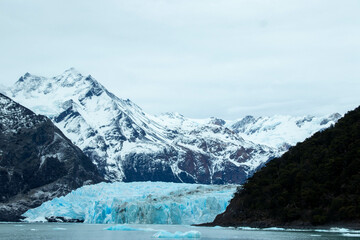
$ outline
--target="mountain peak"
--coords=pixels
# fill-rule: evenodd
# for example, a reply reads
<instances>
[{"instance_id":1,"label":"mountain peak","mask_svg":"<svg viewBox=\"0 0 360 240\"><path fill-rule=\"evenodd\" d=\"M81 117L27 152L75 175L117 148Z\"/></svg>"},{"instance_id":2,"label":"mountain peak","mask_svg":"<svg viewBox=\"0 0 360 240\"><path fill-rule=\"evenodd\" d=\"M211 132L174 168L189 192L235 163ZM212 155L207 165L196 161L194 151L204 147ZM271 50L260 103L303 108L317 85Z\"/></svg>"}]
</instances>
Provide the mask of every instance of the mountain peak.
<instances>
[{"instance_id":1,"label":"mountain peak","mask_svg":"<svg viewBox=\"0 0 360 240\"><path fill-rule=\"evenodd\" d=\"M337 120L341 118L343 116L339 113L334 113L330 115L329 118L332 119Z\"/></svg>"},{"instance_id":2,"label":"mountain peak","mask_svg":"<svg viewBox=\"0 0 360 240\"><path fill-rule=\"evenodd\" d=\"M17 82L22 82L26 79L30 77L32 75L28 72L27 71L24 75L19 78Z\"/></svg>"},{"instance_id":3,"label":"mountain peak","mask_svg":"<svg viewBox=\"0 0 360 240\"><path fill-rule=\"evenodd\" d=\"M78 70L73 67L72 67L68 69L63 72L60 76L83 76Z\"/></svg>"},{"instance_id":4,"label":"mountain peak","mask_svg":"<svg viewBox=\"0 0 360 240\"><path fill-rule=\"evenodd\" d=\"M246 125L255 123L258 120L254 118L256 117L250 116L252 115L248 115L238 121L235 122L232 126L232 128L237 129L244 129Z\"/></svg>"},{"instance_id":5,"label":"mountain peak","mask_svg":"<svg viewBox=\"0 0 360 240\"><path fill-rule=\"evenodd\" d=\"M210 121L209 123L214 125L223 126L227 123L226 122L225 120L214 117L211 117Z\"/></svg>"},{"instance_id":6,"label":"mountain peak","mask_svg":"<svg viewBox=\"0 0 360 240\"><path fill-rule=\"evenodd\" d=\"M183 119L184 117L183 115L177 112L164 112L166 113L162 113L158 116L162 116L167 117L171 119Z\"/></svg>"},{"instance_id":7,"label":"mountain peak","mask_svg":"<svg viewBox=\"0 0 360 240\"><path fill-rule=\"evenodd\" d=\"M27 77L30 77L32 75L28 72L27 71L24 75L25 79Z\"/></svg>"},{"instance_id":8,"label":"mountain peak","mask_svg":"<svg viewBox=\"0 0 360 240\"><path fill-rule=\"evenodd\" d=\"M60 75L57 76L52 79L54 79L59 82L61 82L61 85L64 87L70 87L75 85L76 83L77 82L83 78L83 75L78 71L74 68L73 67L66 70Z\"/></svg>"}]
</instances>

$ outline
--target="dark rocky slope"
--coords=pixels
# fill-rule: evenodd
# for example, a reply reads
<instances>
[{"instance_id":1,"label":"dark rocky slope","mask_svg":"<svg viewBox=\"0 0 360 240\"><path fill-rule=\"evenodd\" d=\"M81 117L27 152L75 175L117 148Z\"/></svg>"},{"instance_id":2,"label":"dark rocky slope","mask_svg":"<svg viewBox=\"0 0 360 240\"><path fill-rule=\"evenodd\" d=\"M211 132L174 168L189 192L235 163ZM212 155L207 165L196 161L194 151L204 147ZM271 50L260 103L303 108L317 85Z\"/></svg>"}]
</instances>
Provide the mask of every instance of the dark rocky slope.
<instances>
[{"instance_id":1,"label":"dark rocky slope","mask_svg":"<svg viewBox=\"0 0 360 240\"><path fill-rule=\"evenodd\" d=\"M96 183L102 181L95 167L89 158L85 156L79 148L72 144L52 122L46 117L41 115L37 115L28 109L18 104L0 93L0 210L0 221L16 221L20 219L21 214L30 208L37 207L43 202L65 194L85 184Z\"/></svg>"},{"instance_id":2,"label":"dark rocky slope","mask_svg":"<svg viewBox=\"0 0 360 240\"><path fill-rule=\"evenodd\" d=\"M217 216L213 223L208 225L265 227L276 226L301 227L332 226L344 226L360 228L360 107L347 113L336 125L314 135L303 142L298 144L282 156L271 161L244 184L243 189L237 192L225 212Z\"/></svg>"}]
</instances>

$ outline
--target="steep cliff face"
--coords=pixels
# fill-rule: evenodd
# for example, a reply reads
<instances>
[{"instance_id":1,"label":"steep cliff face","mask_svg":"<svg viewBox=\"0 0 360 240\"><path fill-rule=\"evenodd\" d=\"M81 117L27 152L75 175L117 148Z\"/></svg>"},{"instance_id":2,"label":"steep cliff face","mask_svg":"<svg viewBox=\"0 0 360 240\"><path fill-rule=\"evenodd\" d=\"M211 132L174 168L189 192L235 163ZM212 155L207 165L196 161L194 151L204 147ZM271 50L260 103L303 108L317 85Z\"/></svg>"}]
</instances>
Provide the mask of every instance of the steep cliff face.
<instances>
[{"instance_id":1,"label":"steep cliff face","mask_svg":"<svg viewBox=\"0 0 360 240\"><path fill-rule=\"evenodd\" d=\"M243 189L239 190L224 213L217 216L214 222L210 225L267 227L272 226L312 226L327 225L348 226L360 228L360 146L360 107L352 111L348 112L336 125L316 134L293 147L281 157L274 159L258 172L244 184Z\"/></svg>"},{"instance_id":2,"label":"steep cliff face","mask_svg":"<svg viewBox=\"0 0 360 240\"><path fill-rule=\"evenodd\" d=\"M18 220L21 214L30 208L38 206L43 202L65 194L85 184L97 183L102 180L96 168L87 156L67 138L62 133L47 117L36 114L0 93L0 203L0 221L13 221Z\"/></svg>"},{"instance_id":3,"label":"steep cliff face","mask_svg":"<svg viewBox=\"0 0 360 240\"><path fill-rule=\"evenodd\" d=\"M160 116L154 116L143 112L141 108L130 101L118 98L107 90L91 76L84 76L72 68L53 78L38 77L27 73L16 82L9 93L15 99L39 114L47 115L64 133L75 144L80 147L87 156L91 158L103 176L110 181L159 181L201 183L241 183L262 164L280 153L277 149L245 140L224 125L224 121L214 121L210 119L206 122L187 119L179 114L167 114Z\"/></svg>"}]
</instances>

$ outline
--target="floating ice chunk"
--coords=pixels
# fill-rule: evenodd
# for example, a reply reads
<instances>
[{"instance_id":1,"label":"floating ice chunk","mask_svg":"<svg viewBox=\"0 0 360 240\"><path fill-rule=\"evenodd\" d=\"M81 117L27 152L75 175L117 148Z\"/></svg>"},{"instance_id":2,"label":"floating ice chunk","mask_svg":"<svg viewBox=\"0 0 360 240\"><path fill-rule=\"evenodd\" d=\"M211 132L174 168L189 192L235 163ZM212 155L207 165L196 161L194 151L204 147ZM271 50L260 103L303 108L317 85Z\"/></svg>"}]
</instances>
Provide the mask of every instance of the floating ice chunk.
<instances>
[{"instance_id":1,"label":"floating ice chunk","mask_svg":"<svg viewBox=\"0 0 360 240\"><path fill-rule=\"evenodd\" d=\"M147 228L136 228L126 225L114 225L116 226L112 226L105 228L104 229L104 230L117 231L156 231L155 229Z\"/></svg>"},{"instance_id":2,"label":"floating ice chunk","mask_svg":"<svg viewBox=\"0 0 360 240\"><path fill-rule=\"evenodd\" d=\"M286 229L285 228L275 227L268 227L270 228L265 228L262 230L271 231L285 231Z\"/></svg>"},{"instance_id":3,"label":"floating ice chunk","mask_svg":"<svg viewBox=\"0 0 360 240\"><path fill-rule=\"evenodd\" d=\"M277 227L261 228L244 227L236 227L237 230L250 231L279 231L296 232L303 232L310 231L307 229L300 229L284 228Z\"/></svg>"},{"instance_id":4,"label":"floating ice chunk","mask_svg":"<svg viewBox=\"0 0 360 240\"><path fill-rule=\"evenodd\" d=\"M201 238L201 233L197 231L192 231L184 232L177 231L174 233L169 232L167 231L163 231L163 230L158 232L153 235L153 238L182 238L180 239L187 238Z\"/></svg>"},{"instance_id":5,"label":"floating ice chunk","mask_svg":"<svg viewBox=\"0 0 360 240\"><path fill-rule=\"evenodd\" d=\"M36 216L38 217L34 217L32 220L32 222L47 222L47 221L44 216Z\"/></svg>"},{"instance_id":6,"label":"floating ice chunk","mask_svg":"<svg viewBox=\"0 0 360 240\"><path fill-rule=\"evenodd\" d=\"M131 227L126 225L115 225L117 226L113 226L105 228L105 230L118 231L138 231L141 229Z\"/></svg>"},{"instance_id":7,"label":"floating ice chunk","mask_svg":"<svg viewBox=\"0 0 360 240\"><path fill-rule=\"evenodd\" d=\"M360 236L360 234L345 233L344 234L343 232L342 236L349 237L354 237L359 238Z\"/></svg>"},{"instance_id":8,"label":"floating ice chunk","mask_svg":"<svg viewBox=\"0 0 360 240\"><path fill-rule=\"evenodd\" d=\"M235 229L240 230L251 231L255 231L260 230L260 228L246 227L238 227Z\"/></svg>"},{"instance_id":9,"label":"floating ice chunk","mask_svg":"<svg viewBox=\"0 0 360 240\"><path fill-rule=\"evenodd\" d=\"M66 228L56 227L57 228L53 228L53 230L68 230Z\"/></svg>"},{"instance_id":10,"label":"floating ice chunk","mask_svg":"<svg viewBox=\"0 0 360 240\"><path fill-rule=\"evenodd\" d=\"M343 233L360 233L360 230L353 230L345 228L332 228L328 229L318 229L314 231L321 232L328 232Z\"/></svg>"},{"instance_id":11,"label":"floating ice chunk","mask_svg":"<svg viewBox=\"0 0 360 240\"><path fill-rule=\"evenodd\" d=\"M219 226L215 226L212 228L217 229L223 229L225 227Z\"/></svg>"}]
</instances>

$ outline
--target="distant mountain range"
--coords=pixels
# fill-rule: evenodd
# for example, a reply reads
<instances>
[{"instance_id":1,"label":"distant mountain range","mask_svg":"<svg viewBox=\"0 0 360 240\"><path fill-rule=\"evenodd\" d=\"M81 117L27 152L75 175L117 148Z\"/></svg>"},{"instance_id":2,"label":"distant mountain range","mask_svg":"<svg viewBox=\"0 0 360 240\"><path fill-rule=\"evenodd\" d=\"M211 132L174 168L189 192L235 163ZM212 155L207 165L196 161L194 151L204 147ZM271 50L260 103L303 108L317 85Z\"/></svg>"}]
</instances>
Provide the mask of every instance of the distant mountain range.
<instances>
[{"instance_id":1,"label":"distant mountain range","mask_svg":"<svg viewBox=\"0 0 360 240\"><path fill-rule=\"evenodd\" d=\"M237 133L245 139L261 144L280 149L287 150L288 147L304 140L308 137L319 131L321 131L336 123L341 116L338 112L333 114L321 117L310 116L298 117L276 115L271 117L260 117L256 118L252 116L247 116L235 122L231 122L230 129Z\"/></svg>"},{"instance_id":2,"label":"distant mountain range","mask_svg":"<svg viewBox=\"0 0 360 240\"><path fill-rule=\"evenodd\" d=\"M38 207L43 202L66 194L73 190L86 184L91 184L103 181L96 168L88 157L76 146L46 117L41 115L37 115L28 109L18 104L7 97L0 93L0 209L0 221L16 221L20 219L21 214L30 208Z\"/></svg>"},{"instance_id":3,"label":"distant mountain range","mask_svg":"<svg viewBox=\"0 0 360 240\"><path fill-rule=\"evenodd\" d=\"M316 132L327 128L336 122L341 116L337 114L321 117L307 116L301 117L278 116L257 118L250 116L245 117L236 121L228 121L216 118L202 119L189 119L177 113L168 113L156 116L143 112L141 108L129 100L121 99L110 92L90 75L84 76L72 68L57 77L48 78L32 75L27 73L18 80L5 94L37 113L48 116L62 132L90 158L104 178L110 181L162 181L215 184L232 183L242 183L258 169L270 160L283 154L291 146L303 140Z\"/></svg>"}]
</instances>

